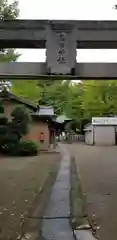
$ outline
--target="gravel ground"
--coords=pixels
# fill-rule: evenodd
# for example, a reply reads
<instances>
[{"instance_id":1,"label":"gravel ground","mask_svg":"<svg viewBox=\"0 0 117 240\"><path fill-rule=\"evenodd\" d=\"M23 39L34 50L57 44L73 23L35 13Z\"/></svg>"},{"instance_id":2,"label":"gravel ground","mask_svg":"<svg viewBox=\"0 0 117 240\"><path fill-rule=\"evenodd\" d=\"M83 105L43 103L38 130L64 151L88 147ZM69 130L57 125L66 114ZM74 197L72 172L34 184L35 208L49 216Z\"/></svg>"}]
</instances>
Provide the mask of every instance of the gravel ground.
<instances>
[{"instance_id":1,"label":"gravel ground","mask_svg":"<svg viewBox=\"0 0 117 240\"><path fill-rule=\"evenodd\" d=\"M21 158L0 158L0 240L15 239L17 238L13 237L20 233L20 229L22 221L23 216L28 210L32 206L34 198L36 194L45 180L46 180L48 176L50 171L52 170L55 165L56 161L60 155L52 153L53 154L48 154L41 154L35 157Z\"/></svg>"},{"instance_id":2,"label":"gravel ground","mask_svg":"<svg viewBox=\"0 0 117 240\"><path fill-rule=\"evenodd\" d=\"M109 239L116 240L117 238L117 147L107 147L89 146L81 144L74 144L70 145L66 145L68 149L76 158L76 162L78 169L80 173L80 176L84 191L87 196L87 208L88 212L95 215L95 219L100 228L98 231L98 236L100 240L111 240Z\"/></svg>"}]
</instances>

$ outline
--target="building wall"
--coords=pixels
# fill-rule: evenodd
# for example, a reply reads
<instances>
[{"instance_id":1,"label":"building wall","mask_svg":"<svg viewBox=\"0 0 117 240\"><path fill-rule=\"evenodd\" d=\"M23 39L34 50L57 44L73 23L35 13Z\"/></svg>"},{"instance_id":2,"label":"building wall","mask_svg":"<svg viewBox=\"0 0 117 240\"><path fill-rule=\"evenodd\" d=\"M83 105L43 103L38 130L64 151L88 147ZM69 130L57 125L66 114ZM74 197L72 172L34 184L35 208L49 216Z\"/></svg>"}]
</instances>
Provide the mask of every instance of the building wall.
<instances>
[{"instance_id":1,"label":"building wall","mask_svg":"<svg viewBox=\"0 0 117 240\"><path fill-rule=\"evenodd\" d=\"M94 129L94 144L97 145L115 145L115 127L113 126L95 126Z\"/></svg>"},{"instance_id":2,"label":"building wall","mask_svg":"<svg viewBox=\"0 0 117 240\"><path fill-rule=\"evenodd\" d=\"M32 140L38 143L39 143L40 149L43 150L48 150L49 146L49 133L50 135L49 131L48 126L47 124L43 122L38 122L40 121L36 122L32 121L32 122L29 127L29 132L25 137L24 135L23 139L28 140ZM40 133L44 133L44 141L42 144L40 141Z\"/></svg>"}]
</instances>

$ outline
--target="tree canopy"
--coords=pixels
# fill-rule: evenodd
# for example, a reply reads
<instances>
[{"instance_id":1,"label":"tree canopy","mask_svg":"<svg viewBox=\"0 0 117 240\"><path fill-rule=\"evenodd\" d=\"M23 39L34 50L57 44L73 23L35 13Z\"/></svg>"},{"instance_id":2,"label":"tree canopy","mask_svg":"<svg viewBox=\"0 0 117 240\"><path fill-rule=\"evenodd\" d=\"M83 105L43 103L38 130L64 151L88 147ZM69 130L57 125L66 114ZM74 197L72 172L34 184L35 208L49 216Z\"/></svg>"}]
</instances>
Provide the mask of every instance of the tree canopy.
<instances>
[{"instance_id":1,"label":"tree canopy","mask_svg":"<svg viewBox=\"0 0 117 240\"><path fill-rule=\"evenodd\" d=\"M0 19L3 20L13 20L17 18L19 14L18 3L18 1L14 1L12 4L8 4L8 0L0 0ZM16 60L19 56L19 54L14 51L16 50L12 49L1 49L0 54L0 62L9 61L16 61Z\"/></svg>"},{"instance_id":2,"label":"tree canopy","mask_svg":"<svg viewBox=\"0 0 117 240\"><path fill-rule=\"evenodd\" d=\"M80 83L78 82L74 83L67 81L55 81L49 85L47 83L45 93L42 95L43 87L38 85L38 81L30 80L20 80L18 81L14 81L13 84L12 91L16 94L37 102L53 106L57 115L63 114L73 119L76 126L81 129L86 123L90 122L92 117L99 116L113 116L117 115L117 80L99 80L101 81L95 80L85 80Z\"/></svg>"},{"instance_id":3,"label":"tree canopy","mask_svg":"<svg viewBox=\"0 0 117 240\"><path fill-rule=\"evenodd\" d=\"M17 18L19 13L18 5L18 1L14 0L14 2L10 4L8 4L8 0L0 0L0 19L3 20L13 20ZM3 62L16 61L19 56L21 56L14 50L16 49L0 49L0 62ZM6 81L0 81L0 89L1 89L6 85Z\"/></svg>"},{"instance_id":4,"label":"tree canopy","mask_svg":"<svg viewBox=\"0 0 117 240\"><path fill-rule=\"evenodd\" d=\"M16 0L14 0L14 2L10 4L8 4L8 0L0 0L0 19L5 20L13 20L17 18L19 14L18 3L18 1Z\"/></svg>"}]
</instances>

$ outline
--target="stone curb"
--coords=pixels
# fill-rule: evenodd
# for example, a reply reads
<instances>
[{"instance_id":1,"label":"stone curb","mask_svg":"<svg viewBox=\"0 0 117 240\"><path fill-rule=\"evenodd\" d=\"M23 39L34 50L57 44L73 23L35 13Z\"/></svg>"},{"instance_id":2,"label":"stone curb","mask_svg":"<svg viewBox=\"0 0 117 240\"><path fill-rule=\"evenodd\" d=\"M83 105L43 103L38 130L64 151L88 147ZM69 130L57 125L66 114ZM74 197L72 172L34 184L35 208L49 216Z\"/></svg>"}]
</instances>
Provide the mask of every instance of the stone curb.
<instances>
[{"instance_id":1,"label":"stone curb","mask_svg":"<svg viewBox=\"0 0 117 240\"><path fill-rule=\"evenodd\" d=\"M75 230L73 231L75 239L78 240L96 240L98 239L93 236L91 231L87 230Z\"/></svg>"},{"instance_id":2,"label":"stone curb","mask_svg":"<svg viewBox=\"0 0 117 240\"><path fill-rule=\"evenodd\" d=\"M84 229L84 226L89 225L86 219L86 215L84 205L84 197L81 186L81 182L79 178L79 174L76 168L75 163L75 158L71 156L71 160L70 179L71 188L70 193L71 213L71 225L74 230L76 230L74 229L80 230L76 228L82 226Z\"/></svg>"}]
</instances>

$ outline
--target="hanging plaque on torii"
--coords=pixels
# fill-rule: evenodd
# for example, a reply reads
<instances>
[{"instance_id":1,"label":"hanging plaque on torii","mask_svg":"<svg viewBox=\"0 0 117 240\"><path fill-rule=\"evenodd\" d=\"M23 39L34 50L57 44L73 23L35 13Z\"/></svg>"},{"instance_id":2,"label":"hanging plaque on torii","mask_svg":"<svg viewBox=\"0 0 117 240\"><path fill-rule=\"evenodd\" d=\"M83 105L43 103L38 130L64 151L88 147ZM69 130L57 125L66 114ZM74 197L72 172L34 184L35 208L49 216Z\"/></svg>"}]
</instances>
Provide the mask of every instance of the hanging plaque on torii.
<instances>
[{"instance_id":1,"label":"hanging plaque on torii","mask_svg":"<svg viewBox=\"0 0 117 240\"><path fill-rule=\"evenodd\" d=\"M58 75L62 74L64 75L73 73L72 72L76 66L76 50L77 46L76 29L75 25L71 24L68 24L56 23L53 22L47 26L46 34L46 59L47 67L49 71L50 74L54 74Z\"/></svg>"}]
</instances>

